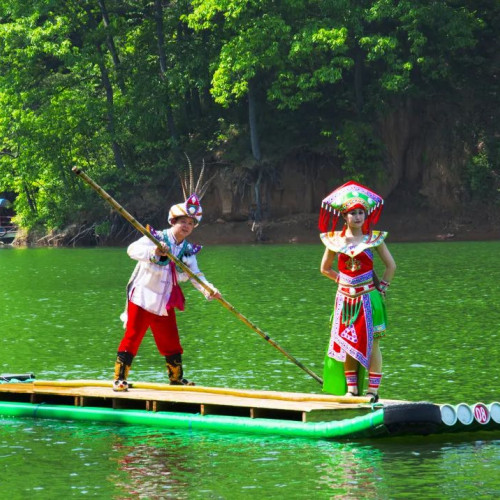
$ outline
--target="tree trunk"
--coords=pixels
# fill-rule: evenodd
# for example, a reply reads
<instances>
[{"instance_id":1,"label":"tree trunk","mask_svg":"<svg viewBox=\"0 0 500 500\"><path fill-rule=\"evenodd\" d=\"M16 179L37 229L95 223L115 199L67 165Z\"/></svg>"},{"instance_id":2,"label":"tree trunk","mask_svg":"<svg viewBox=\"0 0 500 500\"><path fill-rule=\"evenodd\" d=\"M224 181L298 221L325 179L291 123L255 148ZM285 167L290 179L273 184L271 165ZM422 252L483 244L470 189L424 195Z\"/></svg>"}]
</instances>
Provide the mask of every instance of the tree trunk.
<instances>
[{"instance_id":1,"label":"tree trunk","mask_svg":"<svg viewBox=\"0 0 500 500\"><path fill-rule=\"evenodd\" d=\"M263 216L262 211L262 205L261 188L263 173L263 165L260 163L262 158L258 131L257 118L257 100L255 94L255 84L251 79L248 86L248 98L249 120L250 135L252 155L257 162L258 173L258 177L254 187L256 208L255 213L255 221L260 222Z\"/></svg>"},{"instance_id":2,"label":"tree trunk","mask_svg":"<svg viewBox=\"0 0 500 500\"><path fill-rule=\"evenodd\" d=\"M106 92L107 116L107 127L111 140L111 145L117 167L120 169L124 169L125 167L122 156L120 147L115 138L116 133L115 128L114 105L114 94L111 82L104 61L102 52L99 46L96 47L100 57L99 66L101 73L101 81Z\"/></svg>"},{"instance_id":3,"label":"tree trunk","mask_svg":"<svg viewBox=\"0 0 500 500\"><path fill-rule=\"evenodd\" d=\"M169 128L172 141L176 144L178 138L174 119L171 106L169 100L167 85L167 71L166 56L164 35L163 16L163 9L161 0L155 0L155 10L154 14L156 25L158 52L160 67L160 74L165 86L166 103L165 103L167 123Z\"/></svg>"},{"instance_id":4,"label":"tree trunk","mask_svg":"<svg viewBox=\"0 0 500 500\"><path fill-rule=\"evenodd\" d=\"M113 62L117 75L117 79L118 85L123 94L125 91L125 86L122 73L121 64L114 42L114 40L109 30L109 17L105 3L105 0L98 0L99 7L101 12L103 23L105 27L106 31L106 42L110 53L112 57Z\"/></svg>"},{"instance_id":5,"label":"tree trunk","mask_svg":"<svg viewBox=\"0 0 500 500\"><path fill-rule=\"evenodd\" d=\"M258 163L261 161L261 152L259 138L258 134L257 119L257 101L255 95L255 90L253 81L249 81L248 88L249 121L250 135L252 155Z\"/></svg>"},{"instance_id":6,"label":"tree trunk","mask_svg":"<svg viewBox=\"0 0 500 500\"><path fill-rule=\"evenodd\" d=\"M256 208L255 213L255 221L258 222L262 221L263 215L261 193L261 183L263 175L263 170L261 165L259 169L258 179L257 180L254 187L255 197Z\"/></svg>"},{"instance_id":7,"label":"tree trunk","mask_svg":"<svg viewBox=\"0 0 500 500\"><path fill-rule=\"evenodd\" d=\"M101 74L101 81L106 93L107 123L108 132L110 136L111 146L117 168L124 169L125 167L120 147L116 139L114 108L114 94L113 89L105 63L104 55L99 41L94 43L99 60L98 63ZM95 30L97 26L97 22L89 6L85 4L84 8L88 16L90 27Z\"/></svg>"},{"instance_id":8,"label":"tree trunk","mask_svg":"<svg viewBox=\"0 0 500 500\"><path fill-rule=\"evenodd\" d=\"M37 214L38 212L35 198L33 197L31 192L27 184L23 181L22 186L23 184L23 189L25 193L27 201L31 211L33 214Z\"/></svg>"}]
</instances>

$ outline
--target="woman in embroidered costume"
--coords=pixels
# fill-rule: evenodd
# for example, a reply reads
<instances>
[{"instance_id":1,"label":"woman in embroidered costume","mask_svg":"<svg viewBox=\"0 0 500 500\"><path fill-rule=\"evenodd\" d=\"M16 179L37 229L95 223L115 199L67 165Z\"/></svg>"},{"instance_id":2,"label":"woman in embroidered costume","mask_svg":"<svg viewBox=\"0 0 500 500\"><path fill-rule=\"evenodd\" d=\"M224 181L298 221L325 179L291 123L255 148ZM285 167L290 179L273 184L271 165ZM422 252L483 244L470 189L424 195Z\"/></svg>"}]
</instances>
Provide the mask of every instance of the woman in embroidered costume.
<instances>
[{"instance_id":1,"label":"woman in embroidered costume","mask_svg":"<svg viewBox=\"0 0 500 500\"><path fill-rule=\"evenodd\" d=\"M127 309L120 317L124 322L125 332L118 348L113 385L114 391L128 391L127 377L133 360L136 355L147 329L151 328L158 351L165 357L170 385L195 385L183 377L182 360L181 356L183 352L176 323L175 309L184 310L184 297L177 281L186 281L190 278L175 266L174 262L169 260L165 251L161 250L147 237L143 236L128 247L127 252L130 257L138 262L127 286ZM190 169L191 179L191 195L187 199L187 181L181 180L186 201L175 205L170 208L168 219L171 227L160 232L149 229L162 244L163 248L186 264L191 270L196 275L214 291L211 295L195 280L191 280L192 284L209 299L221 297L219 292L205 278L198 266L196 256L202 246L190 244L186 239L202 219L202 208L199 201L205 189L200 189L200 195L196 195L203 173L203 169L197 185L193 190L192 169Z\"/></svg>"},{"instance_id":2,"label":"woman in embroidered costume","mask_svg":"<svg viewBox=\"0 0 500 500\"><path fill-rule=\"evenodd\" d=\"M369 373L368 395L374 401L378 401L378 391L382 375L382 357L378 340L385 335L386 325L385 295L395 272L396 265L385 243L386 232L372 231L370 226L378 221L383 205L383 199L371 190L355 182L351 181L336 189L323 200L319 223L321 239L326 248L321 264L321 273L338 284L332 320L331 337L325 358L323 390L332 394L354 396L361 395L365 368ZM379 255L385 267L381 281L376 276L373 269L374 251ZM344 219L343 231L335 231L335 226L340 216ZM337 258L337 271L331 267Z\"/></svg>"}]
</instances>

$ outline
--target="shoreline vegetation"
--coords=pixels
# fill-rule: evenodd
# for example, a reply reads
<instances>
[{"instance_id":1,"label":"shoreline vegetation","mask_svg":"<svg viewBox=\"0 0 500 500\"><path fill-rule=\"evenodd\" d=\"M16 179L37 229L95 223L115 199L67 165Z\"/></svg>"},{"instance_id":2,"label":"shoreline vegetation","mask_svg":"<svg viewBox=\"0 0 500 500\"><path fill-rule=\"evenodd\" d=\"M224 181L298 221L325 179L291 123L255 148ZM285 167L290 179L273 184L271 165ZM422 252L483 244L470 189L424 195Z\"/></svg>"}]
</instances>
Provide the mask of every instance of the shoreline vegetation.
<instances>
[{"instance_id":1,"label":"shoreline vegetation","mask_svg":"<svg viewBox=\"0 0 500 500\"><path fill-rule=\"evenodd\" d=\"M97 2L31 2L12 0L0 3L0 97L0 199L6 199L20 227L18 246L124 246L138 235L103 204L71 171L83 170L142 223L165 228L168 207L181 201L180 177L204 171L203 183L211 182L202 201L206 217L193 236L202 243L318 242L316 216L322 200L334 187L353 179L381 194L389 212L404 218L406 226L388 219L376 227L390 231L390 241L454 239L491 236L500 203L500 94L498 90L500 2L375 2L361 6L354 2L225 2L206 0L187 2L148 2L105 0ZM457 218L474 210L478 216Z\"/></svg>"},{"instance_id":2,"label":"shoreline vegetation","mask_svg":"<svg viewBox=\"0 0 500 500\"><path fill-rule=\"evenodd\" d=\"M203 221L192 236L191 241L205 245L270 244L319 244L319 231L317 227L318 214L304 213L266 220L259 223L251 221L227 221L222 219ZM483 217L479 214L470 213L464 216L447 217L443 215L438 222L435 213L431 211L415 213L385 213L375 228L389 232L388 241L395 243L406 242L457 241L488 241L500 239L500 222ZM72 226L65 229L45 234L32 232L28 235L21 230L14 243L15 247L74 247L97 246L126 246L140 236L132 226L125 228L120 238L112 240L96 235L94 226L77 227Z\"/></svg>"}]
</instances>

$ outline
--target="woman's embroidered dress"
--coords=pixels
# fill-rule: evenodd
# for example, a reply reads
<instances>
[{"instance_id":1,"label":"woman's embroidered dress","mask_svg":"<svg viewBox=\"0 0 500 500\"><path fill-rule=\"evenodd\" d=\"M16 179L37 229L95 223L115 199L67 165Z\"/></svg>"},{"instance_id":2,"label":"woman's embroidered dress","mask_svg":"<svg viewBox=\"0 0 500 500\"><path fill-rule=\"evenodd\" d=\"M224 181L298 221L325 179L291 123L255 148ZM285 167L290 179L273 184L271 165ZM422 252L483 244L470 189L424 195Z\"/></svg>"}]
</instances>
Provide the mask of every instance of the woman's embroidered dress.
<instances>
[{"instance_id":1,"label":"woman's embroidered dress","mask_svg":"<svg viewBox=\"0 0 500 500\"><path fill-rule=\"evenodd\" d=\"M324 390L332 392L331 377L343 376L343 371L338 366L334 369L328 358L343 363L348 355L357 360L364 368L368 369L374 339L383 335L386 328L386 317L384 301L380 293L375 287L373 280L373 249L381 244L387 236L387 232L372 231L358 245L346 245L344 239L336 232L324 233L320 235L325 246L336 253L338 261L339 281L332 318L331 335L325 360L324 381ZM335 393L345 393L343 387L345 383L345 378L340 388L335 389ZM338 381L334 385L338 387Z\"/></svg>"}]
</instances>

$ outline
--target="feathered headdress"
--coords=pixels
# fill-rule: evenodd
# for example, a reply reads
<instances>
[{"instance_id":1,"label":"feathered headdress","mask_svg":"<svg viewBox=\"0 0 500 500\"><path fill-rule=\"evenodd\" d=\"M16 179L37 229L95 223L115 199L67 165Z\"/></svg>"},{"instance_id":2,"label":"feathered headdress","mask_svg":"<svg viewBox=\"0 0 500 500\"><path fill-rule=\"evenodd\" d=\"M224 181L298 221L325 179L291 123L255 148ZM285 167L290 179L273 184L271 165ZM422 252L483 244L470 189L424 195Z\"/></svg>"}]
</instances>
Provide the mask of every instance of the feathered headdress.
<instances>
[{"instance_id":1,"label":"feathered headdress","mask_svg":"<svg viewBox=\"0 0 500 500\"><path fill-rule=\"evenodd\" d=\"M213 177L203 184L203 178L205 170L205 163L203 159L202 167L197 182L194 181L194 176L193 167L189 158L186 153L189 168L182 173L178 173L185 201L181 203L172 206L169 211L168 220L171 225L176 217L187 216L195 219L197 226L202 218L202 208L200 202L207 190L209 184Z\"/></svg>"},{"instance_id":2,"label":"feathered headdress","mask_svg":"<svg viewBox=\"0 0 500 500\"><path fill-rule=\"evenodd\" d=\"M340 216L341 215L357 208L364 209L367 215L364 228L367 233L371 224L376 224L381 214L384 201L378 194L366 187L354 181L350 181L337 188L322 200L319 221L319 229L323 233L329 230L333 231Z\"/></svg>"}]
</instances>

